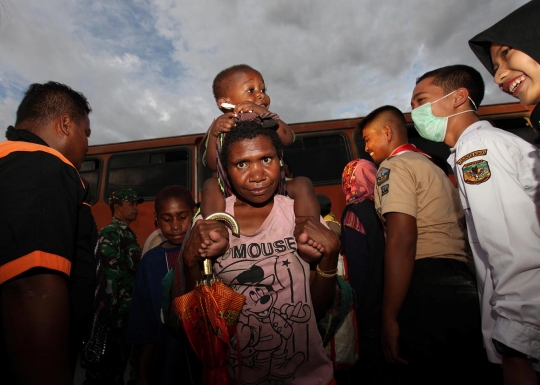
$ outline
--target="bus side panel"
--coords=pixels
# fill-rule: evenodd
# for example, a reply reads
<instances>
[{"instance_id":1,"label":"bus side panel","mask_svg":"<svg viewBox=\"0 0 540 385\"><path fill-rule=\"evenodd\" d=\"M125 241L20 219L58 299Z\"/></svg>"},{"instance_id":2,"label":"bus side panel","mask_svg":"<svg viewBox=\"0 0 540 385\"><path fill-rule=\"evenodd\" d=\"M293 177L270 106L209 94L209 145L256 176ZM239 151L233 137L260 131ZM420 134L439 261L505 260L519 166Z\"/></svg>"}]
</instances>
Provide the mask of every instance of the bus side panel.
<instances>
[{"instance_id":1,"label":"bus side panel","mask_svg":"<svg viewBox=\"0 0 540 385\"><path fill-rule=\"evenodd\" d=\"M92 207L92 211L99 231L112 221L112 216L108 202L108 196L112 191L125 188L133 188L145 201L138 205L138 218L129 225L136 234L141 248L147 238L155 229L155 196L163 187L174 184L182 185L190 190L194 199L198 201L198 163L194 160L198 158L198 144L202 135L197 134L191 137L169 138L165 141L161 140L142 141L102 146L97 146L90 151L86 161L94 160L91 164L94 168L98 157L101 165L100 178L91 178L100 184L92 188L100 193ZM85 176L84 172L80 175Z\"/></svg>"},{"instance_id":2,"label":"bus side panel","mask_svg":"<svg viewBox=\"0 0 540 385\"><path fill-rule=\"evenodd\" d=\"M147 237L154 229L154 201L155 195L162 185L158 183L152 188L148 186L154 175L136 179L137 169L147 167L149 171L162 165L162 175L168 177L160 181L179 183L174 177L180 175L182 183L190 189L196 202L200 201L202 184L212 173L202 165L201 158L204 134L190 135L113 144L90 147L81 175L89 181L94 196L92 200L92 211L99 229L108 224L112 218L108 204L107 195L113 187L123 188L132 187L145 198L145 202L139 205L139 216L130 226L136 233L140 244L143 245ZM312 180L316 193L328 195L332 203L331 209L339 221L345 206L345 199L341 185L341 175L344 167L350 160L358 158L371 159L364 149L365 145L361 136L355 129L362 118L354 118L289 124L298 137L294 144L284 149L285 157L289 161L294 176L307 176ZM526 121L531 111L517 103L481 106L478 113L480 118L490 120L495 126L513 132L530 141L538 135ZM445 167L451 180L456 183L451 170L445 163L449 150L445 144L428 142L419 137L412 125L410 113L406 113L410 142L442 159L441 167ZM176 157L170 155L178 149L186 149L187 152L180 154ZM111 162L116 164L112 182L110 172ZM165 167L169 161L179 161L178 166ZM118 175L118 170L126 169L124 174ZM118 162L122 157L126 157L123 162ZM137 191L142 185L142 191Z\"/></svg>"}]
</instances>

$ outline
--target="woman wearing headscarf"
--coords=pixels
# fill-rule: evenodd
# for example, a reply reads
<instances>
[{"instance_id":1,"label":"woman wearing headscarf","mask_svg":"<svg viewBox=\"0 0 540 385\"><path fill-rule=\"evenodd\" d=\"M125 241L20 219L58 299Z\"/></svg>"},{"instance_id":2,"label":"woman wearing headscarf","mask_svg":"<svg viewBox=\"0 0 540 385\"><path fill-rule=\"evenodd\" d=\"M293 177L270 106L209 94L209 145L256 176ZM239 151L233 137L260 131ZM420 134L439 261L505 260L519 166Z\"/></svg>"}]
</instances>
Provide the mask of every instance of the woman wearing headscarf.
<instances>
[{"instance_id":1,"label":"woman wearing headscarf","mask_svg":"<svg viewBox=\"0 0 540 385\"><path fill-rule=\"evenodd\" d=\"M538 25L540 13L540 0L532 0L514 11L489 28L469 40L469 45L474 53L494 78L495 82L502 91L519 99L521 105L537 105L530 117L535 129L540 130L540 29Z\"/></svg>"},{"instance_id":2,"label":"woman wearing headscarf","mask_svg":"<svg viewBox=\"0 0 540 385\"><path fill-rule=\"evenodd\" d=\"M362 159L357 159L350 162L345 166L342 176L342 187L347 202L341 218L342 230L341 238L342 252L347 261L350 283L355 293L357 305L357 319L359 350L360 351L358 364L348 372L355 383L374 384L383 384L387 372L384 368L385 362L380 345L380 335L382 292L383 266L385 242L384 232L375 210L374 201L374 188L376 180L377 167L372 162Z\"/></svg>"},{"instance_id":3,"label":"woman wearing headscarf","mask_svg":"<svg viewBox=\"0 0 540 385\"><path fill-rule=\"evenodd\" d=\"M494 279L494 293L491 297L492 313L497 315L493 328L487 328L494 346L502 361L504 384L540 384L540 365L538 361L540 350L538 341L540 316L534 310L534 305L538 303L538 280L522 280L523 273L533 274L538 270L537 255L520 254L526 256L525 263L534 262L529 266L519 265L516 259L512 258L512 265L519 266L512 275L512 266L504 264L505 279L496 268L491 268L491 275L500 278ZM518 98L522 105L536 105L531 115L531 122L537 133L540 129L540 31L538 24L540 13L540 0L532 0L514 11L484 31L469 40L469 44L474 53L490 73L501 91ZM538 196L534 196L533 186L537 184L533 175L525 166L514 147L508 159L520 159L512 169L512 175L516 175L516 170L527 194L532 198L538 211ZM528 228L532 228L531 222L538 228L537 217L533 211L532 218L528 223L522 216L521 223ZM531 246L537 244L538 236L526 239ZM515 213L516 202L505 202ZM505 142L497 141L499 147L507 146ZM540 136L535 139L536 144L540 142ZM488 253L488 260L492 256ZM512 304L516 310L512 311Z\"/></svg>"}]
</instances>

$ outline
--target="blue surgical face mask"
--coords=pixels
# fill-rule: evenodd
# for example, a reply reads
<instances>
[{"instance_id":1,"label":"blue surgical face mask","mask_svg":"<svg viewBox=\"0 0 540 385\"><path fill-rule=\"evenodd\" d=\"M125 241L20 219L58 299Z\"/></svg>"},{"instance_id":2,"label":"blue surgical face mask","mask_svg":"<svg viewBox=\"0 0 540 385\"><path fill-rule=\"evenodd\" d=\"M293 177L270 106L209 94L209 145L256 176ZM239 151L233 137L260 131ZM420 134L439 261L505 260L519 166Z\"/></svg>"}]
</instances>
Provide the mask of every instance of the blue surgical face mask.
<instances>
[{"instance_id":1,"label":"blue surgical face mask","mask_svg":"<svg viewBox=\"0 0 540 385\"><path fill-rule=\"evenodd\" d=\"M437 142L443 142L446 134L448 119L451 117L468 112L475 112L475 110L462 111L447 117L437 117L433 115L431 105L447 97L457 91L456 90L433 102L429 102L412 110L411 115L415 127L419 134L425 139ZM476 109L476 105L469 96L469 99Z\"/></svg>"}]
</instances>

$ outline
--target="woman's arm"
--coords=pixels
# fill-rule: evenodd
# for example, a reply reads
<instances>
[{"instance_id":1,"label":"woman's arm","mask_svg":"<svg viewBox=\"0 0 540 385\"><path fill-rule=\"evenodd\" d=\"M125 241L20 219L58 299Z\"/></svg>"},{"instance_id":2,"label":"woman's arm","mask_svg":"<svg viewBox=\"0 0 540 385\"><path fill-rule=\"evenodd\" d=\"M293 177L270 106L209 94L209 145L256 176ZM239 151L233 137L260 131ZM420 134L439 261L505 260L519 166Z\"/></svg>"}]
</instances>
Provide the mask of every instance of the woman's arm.
<instances>
[{"instance_id":1,"label":"woman's arm","mask_svg":"<svg viewBox=\"0 0 540 385\"><path fill-rule=\"evenodd\" d=\"M306 243L309 239L323 246L322 256L316 263L318 271L311 271L310 284L311 296L317 320L322 318L333 303L335 293L336 279L337 266L340 247L340 242L338 237L329 229L320 222L320 220L312 217L296 218L296 226L294 234L299 243Z\"/></svg>"}]
</instances>

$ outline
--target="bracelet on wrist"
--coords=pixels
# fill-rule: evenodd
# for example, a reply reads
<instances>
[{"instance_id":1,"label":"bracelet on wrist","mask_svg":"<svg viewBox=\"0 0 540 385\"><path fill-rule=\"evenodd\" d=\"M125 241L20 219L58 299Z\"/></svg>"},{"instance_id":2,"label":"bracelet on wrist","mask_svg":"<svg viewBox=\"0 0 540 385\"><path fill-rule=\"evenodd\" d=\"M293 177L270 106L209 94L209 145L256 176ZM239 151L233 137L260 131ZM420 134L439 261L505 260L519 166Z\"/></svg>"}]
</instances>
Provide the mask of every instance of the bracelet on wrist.
<instances>
[{"instance_id":1,"label":"bracelet on wrist","mask_svg":"<svg viewBox=\"0 0 540 385\"><path fill-rule=\"evenodd\" d=\"M327 271L322 271L317 264L316 268L316 272L320 275L325 278L332 278L336 276L337 274L337 268Z\"/></svg>"}]
</instances>

